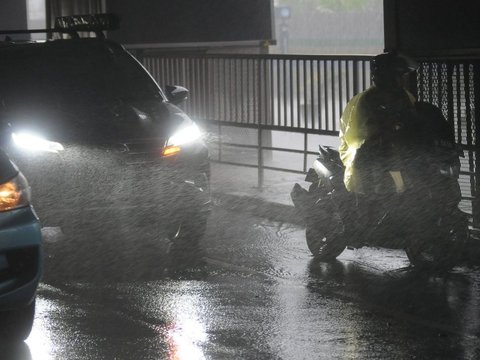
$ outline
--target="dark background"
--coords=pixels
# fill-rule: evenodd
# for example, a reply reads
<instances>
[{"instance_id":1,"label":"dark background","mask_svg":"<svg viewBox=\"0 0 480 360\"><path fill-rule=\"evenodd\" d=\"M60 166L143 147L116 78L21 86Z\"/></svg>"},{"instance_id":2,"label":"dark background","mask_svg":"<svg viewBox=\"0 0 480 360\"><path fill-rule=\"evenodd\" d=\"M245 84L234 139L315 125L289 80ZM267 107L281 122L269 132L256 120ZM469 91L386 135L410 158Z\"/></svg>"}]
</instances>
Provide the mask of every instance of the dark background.
<instances>
[{"instance_id":1,"label":"dark background","mask_svg":"<svg viewBox=\"0 0 480 360\"><path fill-rule=\"evenodd\" d=\"M13 30L26 29L27 27L26 1L10 0L1 0L0 15L0 30ZM27 37L24 35L18 36L12 35L8 35L14 39L24 39ZM5 35L0 35L0 41L4 41Z\"/></svg>"},{"instance_id":2,"label":"dark background","mask_svg":"<svg viewBox=\"0 0 480 360\"><path fill-rule=\"evenodd\" d=\"M147 0L138 0L134 2L125 0L107 0L107 11L115 13L120 16L121 21L119 30L110 33L109 38L124 44L181 43L200 42L228 41L269 40L273 39L272 28L272 5L271 0L159 0L155 1Z\"/></svg>"},{"instance_id":3,"label":"dark background","mask_svg":"<svg viewBox=\"0 0 480 360\"><path fill-rule=\"evenodd\" d=\"M385 40L387 49L399 49L413 55L434 55L467 54L480 47L480 0L462 0L458 1L446 0L384 0L385 6L385 23L386 27Z\"/></svg>"}]
</instances>

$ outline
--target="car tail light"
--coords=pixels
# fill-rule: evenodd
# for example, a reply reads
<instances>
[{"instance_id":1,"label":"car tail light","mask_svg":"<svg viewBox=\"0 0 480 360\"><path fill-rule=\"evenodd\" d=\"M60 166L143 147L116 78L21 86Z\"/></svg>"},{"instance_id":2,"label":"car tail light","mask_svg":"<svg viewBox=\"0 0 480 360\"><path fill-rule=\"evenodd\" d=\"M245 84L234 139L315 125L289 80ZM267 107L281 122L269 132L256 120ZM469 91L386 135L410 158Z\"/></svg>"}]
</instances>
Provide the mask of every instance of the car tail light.
<instances>
[{"instance_id":1,"label":"car tail light","mask_svg":"<svg viewBox=\"0 0 480 360\"><path fill-rule=\"evenodd\" d=\"M0 185L0 211L6 211L30 205L30 188L26 179L22 173L18 173L16 177L9 181Z\"/></svg>"}]
</instances>

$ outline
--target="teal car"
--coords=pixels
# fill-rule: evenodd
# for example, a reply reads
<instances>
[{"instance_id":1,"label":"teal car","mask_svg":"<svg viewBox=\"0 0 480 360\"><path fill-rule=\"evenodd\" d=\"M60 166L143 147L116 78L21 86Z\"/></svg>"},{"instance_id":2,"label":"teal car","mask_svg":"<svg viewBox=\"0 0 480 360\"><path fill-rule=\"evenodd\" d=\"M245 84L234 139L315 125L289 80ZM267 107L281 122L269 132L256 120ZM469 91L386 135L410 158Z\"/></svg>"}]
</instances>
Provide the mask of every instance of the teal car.
<instances>
[{"instance_id":1,"label":"teal car","mask_svg":"<svg viewBox=\"0 0 480 360\"><path fill-rule=\"evenodd\" d=\"M26 179L16 166L4 152L0 150L0 341L24 341L29 335L34 321L36 291L42 272L42 240L40 223L30 203L30 188Z\"/></svg>"}]
</instances>

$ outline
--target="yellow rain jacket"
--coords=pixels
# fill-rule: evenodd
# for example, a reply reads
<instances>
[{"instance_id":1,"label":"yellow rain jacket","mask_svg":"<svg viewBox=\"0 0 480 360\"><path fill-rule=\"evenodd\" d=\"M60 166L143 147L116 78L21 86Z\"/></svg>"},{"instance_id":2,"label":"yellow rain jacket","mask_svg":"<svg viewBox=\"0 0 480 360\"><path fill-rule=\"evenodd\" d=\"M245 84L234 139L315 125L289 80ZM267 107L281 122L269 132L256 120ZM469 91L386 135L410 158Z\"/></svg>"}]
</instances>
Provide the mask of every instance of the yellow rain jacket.
<instances>
[{"instance_id":1,"label":"yellow rain jacket","mask_svg":"<svg viewBox=\"0 0 480 360\"><path fill-rule=\"evenodd\" d=\"M362 182L354 163L357 151L365 142L369 138L377 135L381 131L383 119L378 119L379 116L376 110L380 107L392 107L413 106L416 100L412 94L405 90L407 96L383 92L373 85L365 91L353 97L348 103L344 111L340 121L340 145L339 150L340 156L345 168L344 180L347 190L351 192L364 193L364 185ZM396 187L402 187L401 181L401 175L394 172L389 172Z\"/></svg>"}]
</instances>

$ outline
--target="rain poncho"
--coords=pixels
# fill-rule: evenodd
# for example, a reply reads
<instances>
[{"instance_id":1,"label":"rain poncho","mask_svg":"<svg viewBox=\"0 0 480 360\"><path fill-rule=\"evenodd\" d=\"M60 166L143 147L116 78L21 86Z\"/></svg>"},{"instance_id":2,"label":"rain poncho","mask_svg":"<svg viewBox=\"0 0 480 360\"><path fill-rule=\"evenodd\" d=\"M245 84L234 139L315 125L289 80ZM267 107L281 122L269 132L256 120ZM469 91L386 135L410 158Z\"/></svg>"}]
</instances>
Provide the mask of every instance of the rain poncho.
<instances>
[{"instance_id":1,"label":"rain poncho","mask_svg":"<svg viewBox=\"0 0 480 360\"><path fill-rule=\"evenodd\" d=\"M340 121L340 145L339 150L340 156L345 168L344 182L348 191L360 193L365 193L365 187L355 163L357 152L368 139L372 143L383 134L388 126L395 126L391 120L381 111L384 109L399 111L406 108L413 108L416 99L409 92L402 90L388 92L381 90L374 85L365 91L353 97L346 106ZM397 188L402 186L401 181L400 174L391 170L390 175Z\"/></svg>"}]
</instances>

